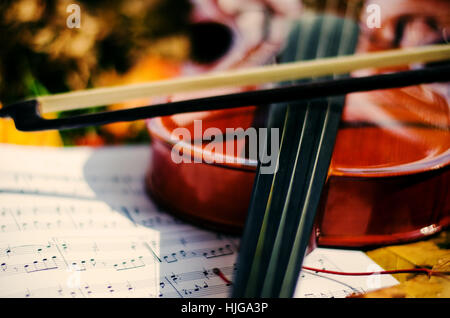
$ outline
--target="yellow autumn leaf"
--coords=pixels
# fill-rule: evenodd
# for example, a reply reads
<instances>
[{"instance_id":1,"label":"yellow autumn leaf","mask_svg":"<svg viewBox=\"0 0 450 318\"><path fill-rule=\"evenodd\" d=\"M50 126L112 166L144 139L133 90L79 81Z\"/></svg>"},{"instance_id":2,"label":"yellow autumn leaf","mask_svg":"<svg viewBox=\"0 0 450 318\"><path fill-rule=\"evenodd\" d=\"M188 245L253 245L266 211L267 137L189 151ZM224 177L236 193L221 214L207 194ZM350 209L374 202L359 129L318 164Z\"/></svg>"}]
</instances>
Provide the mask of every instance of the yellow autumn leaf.
<instances>
[{"instance_id":1,"label":"yellow autumn leaf","mask_svg":"<svg viewBox=\"0 0 450 318\"><path fill-rule=\"evenodd\" d=\"M370 298L450 298L450 282L448 277L440 277L434 276L430 278L427 275L421 274L409 280L398 285L374 291L362 295L358 295L355 297Z\"/></svg>"},{"instance_id":2,"label":"yellow autumn leaf","mask_svg":"<svg viewBox=\"0 0 450 318\"><path fill-rule=\"evenodd\" d=\"M367 255L385 270L392 270L414 268L415 265L407 260L406 260L388 249L387 247L381 248L366 252ZM409 274L394 274L393 276L400 282L404 282L414 276L413 274Z\"/></svg>"},{"instance_id":3,"label":"yellow autumn leaf","mask_svg":"<svg viewBox=\"0 0 450 318\"><path fill-rule=\"evenodd\" d=\"M176 61L167 60L155 55L146 55L139 61L126 73L122 76L112 73L105 73L101 81L103 86L126 84L153 81L165 79L180 75L180 63ZM119 138L123 138L127 136L145 129L145 121L136 121L134 122L121 122L105 125L101 128ZM108 110L114 110L137 107L150 104L150 98L145 99L133 100L108 106Z\"/></svg>"},{"instance_id":4,"label":"yellow autumn leaf","mask_svg":"<svg viewBox=\"0 0 450 318\"><path fill-rule=\"evenodd\" d=\"M424 267L431 267L435 265L439 259L441 259L446 256L450 255L450 251L445 249L441 249L432 241L423 241L410 244L393 246L389 246L388 249L400 257L408 261L417 266Z\"/></svg>"},{"instance_id":5,"label":"yellow autumn leaf","mask_svg":"<svg viewBox=\"0 0 450 318\"><path fill-rule=\"evenodd\" d=\"M7 143L23 145L46 146L62 146L63 144L58 131L27 132L23 132L19 131L15 128L14 122L10 119L0 119L0 143Z\"/></svg>"},{"instance_id":6,"label":"yellow autumn leaf","mask_svg":"<svg viewBox=\"0 0 450 318\"><path fill-rule=\"evenodd\" d=\"M433 271L446 272L450 272L450 251L446 248L440 248L441 244L448 241L448 231L444 231L440 235L427 240L408 244L390 246L379 248L365 253L382 267L387 270L409 269L417 267L421 267L432 268ZM395 298L399 297L414 298L450 298L450 276L446 274L444 275L434 275L430 277L424 274L397 274L393 276L401 283L398 285L370 292L363 295L356 295L356 297L375 298Z\"/></svg>"}]
</instances>

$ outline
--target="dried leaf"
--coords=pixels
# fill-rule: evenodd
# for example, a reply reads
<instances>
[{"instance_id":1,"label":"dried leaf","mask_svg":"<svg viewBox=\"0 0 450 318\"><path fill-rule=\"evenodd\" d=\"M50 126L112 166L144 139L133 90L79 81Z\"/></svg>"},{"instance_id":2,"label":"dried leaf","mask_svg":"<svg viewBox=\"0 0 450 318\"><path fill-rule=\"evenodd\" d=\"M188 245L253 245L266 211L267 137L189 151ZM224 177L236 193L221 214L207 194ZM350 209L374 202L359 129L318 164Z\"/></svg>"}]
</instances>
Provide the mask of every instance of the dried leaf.
<instances>
[{"instance_id":1,"label":"dried leaf","mask_svg":"<svg viewBox=\"0 0 450 318\"><path fill-rule=\"evenodd\" d=\"M448 272L450 272L450 254L438 260L436 264L432 267L433 271Z\"/></svg>"},{"instance_id":2,"label":"dried leaf","mask_svg":"<svg viewBox=\"0 0 450 318\"><path fill-rule=\"evenodd\" d=\"M392 251L390 251L387 247L383 247L378 249L367 252L366 254L379 265L386 270L392 270L414 268L415 265L396 254ZM413 277L414 277L414 274L395 274L394 277L400 282L404 282Z\"/></svg>"},{"instance_id":3,"label":"dried leaf","mask_svg":"<svg viewBox=\"0 0 450 318\"><path fill-rule=\"evenodd\" d=\"M442 248L448 245L449 231L440 233L440 235L424 241L408 244L384 247L367 252L367 255L386 270L406 269L417 267L424 267L431 268L435 271L446 272L450 272L450 251L446 248ZM363 295L355 295L352 297L377 298L396 298L400 297L415 298L450 298L450 276L446 275L429 277L424 274L397 274L393 276L401 283L395 286L370 292Z\"/></svg>"},{"instance_id":4,"label":"dried leaf","mask_svg":"<svg viewBox=\"0 0 450 318\"><path fill-rule=\"evenodd\" d=\"M387 247L388 250L417 266L424 267L431 267L435 265L438 261L440 259L450 255L450 251L446 249L441 249L432 241L424 241L415 243L403 245L391 246Z\"/></svg>"}]
</instances>

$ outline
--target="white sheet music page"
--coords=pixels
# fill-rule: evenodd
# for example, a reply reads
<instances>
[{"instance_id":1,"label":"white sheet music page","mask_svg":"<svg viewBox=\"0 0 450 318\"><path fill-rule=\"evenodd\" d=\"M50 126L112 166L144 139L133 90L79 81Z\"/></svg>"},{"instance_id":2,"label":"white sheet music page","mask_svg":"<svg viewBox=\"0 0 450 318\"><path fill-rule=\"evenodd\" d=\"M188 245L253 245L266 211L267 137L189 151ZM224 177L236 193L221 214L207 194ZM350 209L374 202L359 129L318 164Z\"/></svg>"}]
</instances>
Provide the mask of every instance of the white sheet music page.
<instances>
[{"instance_id":1,"label":"white sheet music page","mask_svg":"<svg viewBox=\"0 0 450 318\"><path fill-rule=\"evenodd\" d=\"M239 242L238 238L214 233L183 222L160 209L145 195L144 176L150 157L148 146L126 146L97 148L55 148L0 145L0 297L227 297L232 287L212 271L217 266L230 281L233 277ZM301 287L297 288L296 297L343 297L352 291L366 291L398 283L392 276L375 277L341 277L302 272ZM366 271L380 268L361 252L323 249L316 249L306 260L307 265L330 269Z\"/></svg>"}]
</instances>

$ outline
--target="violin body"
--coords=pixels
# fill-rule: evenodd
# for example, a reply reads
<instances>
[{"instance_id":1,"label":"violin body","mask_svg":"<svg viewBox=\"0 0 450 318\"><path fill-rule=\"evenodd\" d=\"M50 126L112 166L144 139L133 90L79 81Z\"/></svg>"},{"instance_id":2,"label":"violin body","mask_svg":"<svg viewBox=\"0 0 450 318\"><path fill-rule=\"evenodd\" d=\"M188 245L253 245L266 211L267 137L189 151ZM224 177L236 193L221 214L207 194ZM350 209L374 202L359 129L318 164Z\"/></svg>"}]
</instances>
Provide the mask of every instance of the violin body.
<instances>
[{"instance_id":1,"label":"violin body","mask_svg":"<svg viewBox=\"0 0 450 318\"><path fill-rule=\"evenodd\" d=\"M399 243L419 239L433 234L450 225L450 111L448 86L422 85L412 87L348 94L325 186L322 192L312 237L321 246L359 247ZM175 128L187 128L194 136L194 120L202 119L202 135L209 126L219 128L224 134L227 127L246 129L255 125L259 107L251 106L230 110L212 111L175 115L148 120L148 128L152 138L151 150L152 156L146 179L146 184L150 194L158 202L180 217L206 227L230 233L240 233L245 223L257 167L257 161L239 157L236 163L210 163L218 153L209 151L208 142L185 144L182 150L183 155L197 161L176 163L172 160L171 153L176 143L172 134ZM373 34L363 36L358 51L386 49L380 42L372 43ZM245 140L237 140L238 155L245 147ZM371 70L372 73L387 70ZM218 148L226 150L226 144ZM232 141L225 139L224 144Z\"/></svg>"},{"instance_id":2,"label":"violin body","mask_svg":"<svg viewBox=\"0 0 450 318\"><path fill-rule=\"evenodd\" d=\"M319 244L341 246L360 246L398 243L418 239L435 233L450 224L450 198L449 194L450 178L450 150L448 100L426 87L418 87L351 94L347 98L340 129L338 133L327 182L322 194L322 202L318 212L317 222L320 233L317 233ZM427 118L429 122L422 117L424 113L436 118ZM441 125L432 124L440 121Z\"/></svg>"},{"instance_id":3,"label":"violin body","mask_svg":"<svg viewBox=\"0 0 450 318\"><path fill-rule=\"evenodd\" d=\"M365 246L397 243L416 239L433 234L450 224L450 143L449 132L441 126L435 126L419 121L420 109L436 107L436 116L447 120L448 127L447 99L422 87L399 89L353 94L347 98L341 127L338 133L327 182L323 191L316 221L316 237L319 245L334 246ZM239 234L245 222L256 170L256 164L228 164L186 163L174 163L170 157L174 144L169 137L176 124L184 120L184 127L193 130L193 118L202 119L205 131L208 127L241 127L245 129L251 126L256 107L247 107L229 111L214 111L152 119L148 124L152 137L152 158L147 177L147 186L154 198L175 213L188 220L218 230ZM374 122L368 111L361 103L368 108L374 105L367 101L376 101L376 110L395 110L389 120ZM183 149L183 154L192 158L200 153L194 146ZM416 104L418 113L402 108L402 102L408 105ZM421 98L411 95L412 91L423 90ZM425 95L432 93L429 103L423 100ZM212 157L213 153L203 152L203 158ZM394 101L398 103L398 107L392 107ZM368 116L365 121L361 114Z\"/></svg>"},{"instance_id":4,"label":"violin body","mask_svg":"<svg viewBox=\"0 0 450 318\"><path fill-rule=\"evenodd\" d=\"M152 137L151 151L152 156L146 180L149 191L156 201L161 203L174 213L181 217L207 227L232 233L239 233L242 229L245 221L256 171L256 165L227 165L194 163L194 159L191 163L176 163L172 161L171 154L174 144L169 136L173 128L178 127L173 120L186 115L176 115L172 116L156 118L148 122L148 127ZM245 129L250 127L256 107L246 107L230 111L225 110L221 111L205 112L193 118L203 118L203 129L210 127L241 127ZM188 156L193 159L195 150L194 148L183 149L183 155ZM193 132L193 119L183 126ZM204 156L212 156L212 153L204 153Z\"/></svg>"}]
</instances>

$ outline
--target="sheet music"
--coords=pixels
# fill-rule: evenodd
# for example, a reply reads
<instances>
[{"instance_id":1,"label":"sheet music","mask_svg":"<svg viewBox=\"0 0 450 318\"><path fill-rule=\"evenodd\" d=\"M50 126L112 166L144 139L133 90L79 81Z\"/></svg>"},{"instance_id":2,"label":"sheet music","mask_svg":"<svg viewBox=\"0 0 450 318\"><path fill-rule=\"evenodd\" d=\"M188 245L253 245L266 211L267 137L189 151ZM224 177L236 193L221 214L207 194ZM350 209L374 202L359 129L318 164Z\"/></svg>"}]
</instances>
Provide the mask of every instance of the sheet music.
<instances>
[{"instance_id":1,"label":"sheet music","mask_svg":"<svg viewBox=\"0 0 450 318\"><path fill-rule=\"evenodd\" d=\"M219 234L187 224L161 210L145 195L144 176L150 157L148 146L105 147L98 149L80 147L74 148L52 148L0 145L0 297L227 297L231 287L212 271L217 266L230 281L236 269L235 265L239 242L238 238ZM303 274L301 287L295 296L304 297L336 296L343 297L341 290L366 290L367 281L338 277L343 283L338 286L330 284L330 279L311 274ZM307 258L307 262L316 262L323 267L338 268L336 261L346 251L338 251L317 249ZM391 277L384 278L380 287L397 282ZM368 266L375 264L366 257L363 270ZM353 258L355 267L361 259L359 254Z\"/></svg>"}]
</instances>

